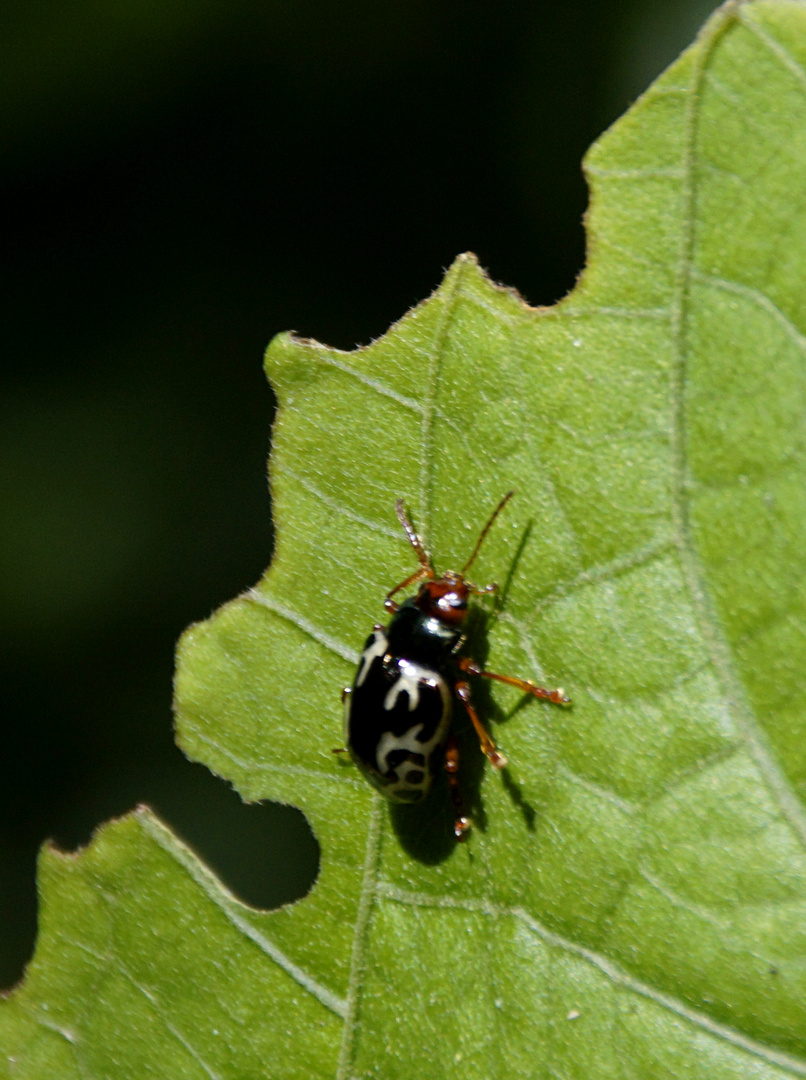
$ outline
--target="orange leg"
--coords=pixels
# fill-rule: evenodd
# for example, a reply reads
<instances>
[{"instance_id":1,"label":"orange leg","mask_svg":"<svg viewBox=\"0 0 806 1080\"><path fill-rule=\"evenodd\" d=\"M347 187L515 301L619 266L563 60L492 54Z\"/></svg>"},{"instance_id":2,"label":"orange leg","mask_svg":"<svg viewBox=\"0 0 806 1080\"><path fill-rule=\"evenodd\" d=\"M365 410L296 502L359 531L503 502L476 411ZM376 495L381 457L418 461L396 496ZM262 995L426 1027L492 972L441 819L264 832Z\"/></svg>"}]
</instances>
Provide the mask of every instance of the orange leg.
<instances>
[{"instance_id":1,"label":"orange leg","mask_svg":"<svg viewBox=\"0 0 806 1080\"><path fill-rule=\"evenodd\" d=\"M399 606L396 602L391 599L394 594L425 578L434 579L434 571L429 567L422 566L405 580L393 588L387 595L385 599L384 604L386 610L393 613L397 611Z\"/></svg>"},{"instance_id":2,"label":"orange leg","mask_svg":"<svg viewBox=\"0 0 806 1080\"><path fill-rule=\"evenodd\" d=\"M455 736L451 734L446 745L444 768L446 773L455 813L454 834L457 840L463 839L470 829L470 819L465 815L463 801L461 795L458 778L459 764L459 748Z\"/></svg>"},{"instance_id":3,"label":"orange leg","mask_svg":"<svg viewBox=\"0 0 806 1080\"><path fill-rule=\"evenodd\" d=\"M468 583L469 588L474 595L488 595L495 594L498 590L499 587L497 583L492 583L479 587L472 585L472 586Z\"/></svg>"},{"instance_id":4,"label":"orange leg","mask_svg":"<svg viewBox=\"0 0 806 1080\"><path fill-rule=\"evenodd\" d=\"M566 696L563 689L549 690L539 686L531 681L515 677L503 675L483 670L479 665L469 658L459 658L456 665L465 673L492 679L515 687L540 699L550 701L556 704L570 704L570 698Z\"/></svg>"},{"instance_id":5,"label":"orange leg","mask_svg":"<svg viewBox=\"0 0 806 1080\"><path fill-rule=\"evenodd\" d=\"M470 687L466 681L458 681L455 685L455 692L464 705L478 736L481 750L496 769L504 769L508 763L506 757L498 750L493 741L483 726L471 702Z\"/></svg>"}]
</instances>

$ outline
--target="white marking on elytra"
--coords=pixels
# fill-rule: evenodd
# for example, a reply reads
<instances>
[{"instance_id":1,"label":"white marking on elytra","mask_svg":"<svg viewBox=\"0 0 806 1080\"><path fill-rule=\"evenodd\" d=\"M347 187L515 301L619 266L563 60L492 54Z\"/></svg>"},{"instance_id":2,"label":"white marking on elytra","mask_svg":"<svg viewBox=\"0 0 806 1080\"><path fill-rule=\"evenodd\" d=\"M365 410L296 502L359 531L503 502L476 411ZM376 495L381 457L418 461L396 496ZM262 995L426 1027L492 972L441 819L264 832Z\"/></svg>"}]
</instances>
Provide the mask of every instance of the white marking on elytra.
<instances>
[{"instance_id":1,"label":"white marking on elytra","mask_svg":"<svg viewBox=\"0 0 806 1080\"><path fill-rule=\"evenodd\" d=\"M388 640L382 629L376 629L373 634L373 640L365 649L361 654L359 670L356 679L355 685L358 687L362 686L365 680L373 662L378 657L383 657L386 653L388 645Z\"/></svg>"},{"instance_id":2,"label":"white marking on elytra","mask_svg":"<svg viewBox=\"0 0 806 1080\"><path fill-rule=\"evenodd\" d=\"M430 744L421 742L416 738L425 726L421 723L409 729L401 736L396 736L390 732L384 732L379 740L376 756L379 772L384 776L389 770L388 758L393 751L401 750L427 756Z\"/></svg>"},{"instance_id":3,"label":"white marking on elytra","mask_svg":"<svg viewBox=\"0 0 806 1080\"><path fill-rule=\"evenodd\" d=\"M425 764L422 770L423 776L419 783L408 783L406 774L386 792L391 798L400 791L418 789L424 793L431 784L429 760L437 746L444 742L450 721L452 709L452 699L446 681L437 673L407 661L400 661L400 668L405 664L409 669L396 683L387 695L387 702L392 693L399 688L398 693L409 686L409 681L416 676L417 680L439 690L442 701L442 714L429 740L421 741L419 737L425 727L422 723L414 725L403 734L399 736L387 731L380 736L376 753L379 774L385 775L390 771L389 756L399 750L423 756ZM412 703L412 696L409 692L410 712L420 700L418 688L414 707Z\"/></svg>"},{"instance_id":4,"label":"white marking on elytra","mask_svg":"<svg viewBox=\"0 0 806 1080\"><path fill-rule=\"evenodd\" d=\"M398 662L399 677L387 693L384 700L384 709L390 711L394 709L400 694L404 692L408 694L408 708L410 712L415 710L419 704L419 688L421 682L432 687L436 687L437 683L434 672L402 658Z\"/></svg>"}]
</instances>

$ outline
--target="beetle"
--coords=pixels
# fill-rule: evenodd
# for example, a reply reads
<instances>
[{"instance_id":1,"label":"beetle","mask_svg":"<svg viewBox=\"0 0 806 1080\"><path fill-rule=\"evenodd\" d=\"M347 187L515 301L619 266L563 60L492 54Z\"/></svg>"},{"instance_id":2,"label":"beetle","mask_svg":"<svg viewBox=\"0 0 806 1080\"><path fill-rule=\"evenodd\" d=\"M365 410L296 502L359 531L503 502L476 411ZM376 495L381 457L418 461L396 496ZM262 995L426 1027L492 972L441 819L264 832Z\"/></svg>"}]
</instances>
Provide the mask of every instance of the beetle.
<instances>
[{"instance_id":1,"label":"beetle","mask_svg":"<svg viewBox=\"0 0 806 1080\"><path fill-rule=\"evenodd\" d=\"M508 684L541 699L564 705L571 703L562 689L548 690L528 680L487 671L462 652L466 639L464 628L470 596L494 594L498 585L475 586L465 577L492 525L514 493L510 491L503 497L482 529L471 555L459 572L447 571L438 577L422 540L406 516L402 498L396 501L396 514L419 563L419 568L388 592L383 605L392 616L387 627L376 623L365 643L352 686L343 691L345 744L351 758L364 775L386 798L399 803L416 803L427 795L441 761L446 772L455 812L454 835L461 840L471 827L464 810L458 781L459 749L451 728L455 698L463 705L477 734L481 750L496 770L504 769L508 762L485 729L473 705L467 676L479 676ZM392 597L421 581L417 593L399 603Z\"/></svg>"}]
</instances>

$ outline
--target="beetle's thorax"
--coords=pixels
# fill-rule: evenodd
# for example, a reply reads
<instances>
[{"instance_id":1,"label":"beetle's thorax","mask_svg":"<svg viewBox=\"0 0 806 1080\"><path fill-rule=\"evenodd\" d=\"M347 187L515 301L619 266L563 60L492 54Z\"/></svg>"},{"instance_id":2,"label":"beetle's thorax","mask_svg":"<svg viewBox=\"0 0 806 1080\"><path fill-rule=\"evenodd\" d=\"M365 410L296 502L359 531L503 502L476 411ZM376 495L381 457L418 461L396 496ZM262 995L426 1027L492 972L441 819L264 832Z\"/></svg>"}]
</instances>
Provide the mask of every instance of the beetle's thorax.
<instances>
[{"instance_id":1,"label":"beetle's thorax","mask_svg":"<svg viewBox=\"0 0 806 1080\"><path fill-rule=\"evenodd\" d=\"M421 664L439 669L460 646L464 638L460 619L446 619L441 616L441 610L435 607L436 601L422 602L422 595L428 586L424 586L417 595L403 602L388 625L388 651L393 656L404 657Z\"/></svg>"}]
</instances>

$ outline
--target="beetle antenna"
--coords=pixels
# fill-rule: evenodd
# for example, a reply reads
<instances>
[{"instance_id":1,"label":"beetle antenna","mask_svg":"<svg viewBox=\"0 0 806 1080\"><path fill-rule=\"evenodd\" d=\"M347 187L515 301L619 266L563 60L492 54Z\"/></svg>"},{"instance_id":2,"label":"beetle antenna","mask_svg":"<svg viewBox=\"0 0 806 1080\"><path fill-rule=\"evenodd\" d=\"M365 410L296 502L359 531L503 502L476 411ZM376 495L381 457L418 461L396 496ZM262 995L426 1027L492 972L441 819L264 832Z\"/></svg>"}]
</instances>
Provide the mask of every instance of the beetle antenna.
<instances>
[{"instance_id":1,"label":"beetle antenna","mask_svg":"<svg viewBox=\"0 0 806 1080\"><path fill-rule=\"evenodd\" d=\"M471 555L460 572L463 577L474 561L478 553L487 534L495 521L497 517L509 500L515 494L514 490L510 490L501 500L491 515L481 532Z\"/></svg>"},{"instance_id":2,"label":"beetle antenna","mask_svg":"<svg viewBox=\"0 0 806 1080\"><path fill-rule=\"evenodd\" d=\"M430 570L433 577L433 572L431 569L430 557L424 547L421 539L408 519L402 498L397 498L395 505L396 512L401 525L408 539L416 554L422 568Z\"/></svg>"}]
</instances>

